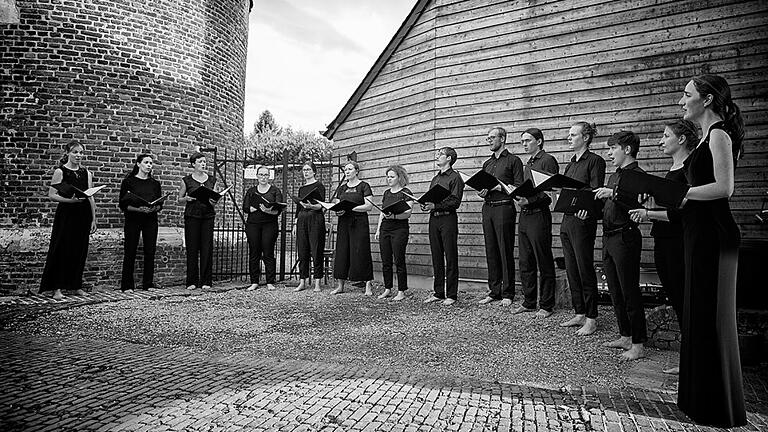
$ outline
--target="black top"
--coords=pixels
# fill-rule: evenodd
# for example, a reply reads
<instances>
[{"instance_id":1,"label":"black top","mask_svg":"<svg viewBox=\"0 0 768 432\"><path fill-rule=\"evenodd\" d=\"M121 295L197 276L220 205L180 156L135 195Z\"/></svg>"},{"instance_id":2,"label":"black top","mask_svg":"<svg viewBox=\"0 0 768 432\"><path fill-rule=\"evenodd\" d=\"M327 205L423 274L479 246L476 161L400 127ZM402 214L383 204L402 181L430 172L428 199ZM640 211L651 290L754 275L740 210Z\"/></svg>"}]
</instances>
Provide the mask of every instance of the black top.
<instances>
[{"instance_id":1,"label":"black top","mask_svg":"<svg viewBox=\"0 0 768 432\"><path fill-rule=\"evenodd\" d=\"M615 199L610 198L605 200L603 211L603 222L604 232L618 229L623 227L632 226L638 226L635 222L630 219L627 207L623 205ZM618 181L624 171L632 170L644 172L639 166L637 162L633 162L623 168L617 168L615 172L609 177L607 187L615 190Z\"/></svg>"},{"instance_id":2,"label":"black top","mask_svg":"<svg viewBox=\"0 0 768 432\"><path fill-rule=\"evenodd\" d=\"M449 168L444 172L438 172L432 180L430 184L430 189L436 185L439 184L449 190L451 194L439 203L435 203L435 211L454 211L459 208L463 195L464 183L459 173L451 168Z\"/></svg>"},{"instance_id":3,"label":"black top","mask_svg":"<svg viewBox=\"0 0 768 432\"><path fill-rule=\"evenodd\" d=\"M653 225L650 234L656 238L682 238L683 233L682 228L682 224L679 215L679 211L676 209L667 209L668 216L671 221L653 221ZM682 167L678 169L668 171L665 176L666 179L676 181L683 183L687 183L687 180L685 176L685 169Z\"/></svg>"},{"instance_id":4,"label":"black top","mask_svg":"<svg viewBox=\"0 0 768 432\"><path fill-rule=\"evenodd\" d=\"M414 195L408 187L404 187L399 191L395 193L391 192L389 188L384 191L382 201L382 208L386 208L386 207L395 203L399 201L408 201L413 199L408 196L404 194Z\"/></svg>"},{"instance_id":5,"label":"black top","mask_svg":"<svg viewBox=\"0 0 768 432\"><path fill-rule=\"evenodd\" d=\"M81 167L77 170L71 170L64 165L58 166L62 171L62 182L73 186L84 191L88 189L89 182L88 184L89 171L85 168ZM90 200L86 199L75 203L58 203L61 204L65 204L69 207L75 207L85 215L87 211L87 216L90 224L92 217L90 205Z\"/></svg>"},{"instance_id":6,"label":"black top","mask_svg":"<svg viewBox=\"0 0 768 432\"><path fill-rule=\"evenodd\" d=\"M324 185L320 181L316 181L316 182L306 185L301 186L298 191L298 196L301 197L308 193L312 191L310 195L306 198L309 200L313 199L321 201L325 201L326 197L326 191ZM322 210L312 210L304 208L302 205L298 204L296 206L296 217L298 217L299 213L303 211L312 212L322 212Z\"/></svg>"},{"instance_id":7,"label":"black top","mask_svg":"<svg viewBox=\"0 0 768 432\"><path fill-rule=\"evenodd\" d=\"M541 148L536 154L529 158L529 159L526 163L526 167L524 171L524 180L532 179L530 169L532 168L542 172L547 172L553 174L559 174L559 165L556 159ZM547 207L551 202L550 196L544 192L540 192L537 194L528 198L528 204L521 207L524 209L530 209Z\"/></svg>"},{"instance_id":8,"label":"black top","mask_svg":"<svg viewBox=\"0 0 768 432\"><path fill-rule=\"evenodd\" d=\"M273 185L269 185L269 189L264 193L258 192L258 184L248 189L245 194L243 202L243 211L247 216L246 222L256 224L270 222L276 222L280 213L274 215L266 213L261 210L261 204L264 204L257 196L261 196L269 202L283 202L283 195L279 188ZM254 207L257 211L251 211L250 207Z\"/></svg>"},{"instance_id":9,"label":"black top","mask_svg":"<svg viewBox=\"0 0 768 432\"><path fill-rule=\"evenodd\" d=\"M587 149L577 161L575 154L571 159L564 171L564 175L582 182L589 185L593 189L601 187L604 185L605 178L606 164L605 160Z\"/></svg>"},{"instance_id":10,"label":"black top","mask_svg":"<svg viewBox=\"0 0 768 432\"><path fill-rule=\"evenodd\" d=\"M500 180L506 184L511 184L516 187L523 183L523 167L522 162L519 157L510 153L507 149L504 149L497 158L494 152L484 164L482 169ZM490 189L485 197L485 201L502 201L507 200L511 201L511 197L504 192Z\"/></svg>"},{"instance_id":11,"label":"black top","mask_svg":"<svg viewBox=\"0 0 768 432\"><path fill-rule=\"evenodd\" d=\"M186 203L185 208L184 216L189 217L206 219L215 217L215 209L210 203L199 200L194 200ZM216 181L212 176L208 175L207 179L203 184L193 179L191 174L183 177L182 179L185 184L187 196L202 185L204 185L213 191Z\"/></svg>"},{"instance_id":12,"label":"black top","mask_svg":"<svg viewBox=\"0 0 768 432\"><path fill-rule=\"evenodd\" d=\"M373 196L372 190L369 184L364 181L360 181L355 187L349 187L346 182L340 185L336 190L333 197L342 200L347 200L358 204L359 205L365 204L365 199L363 198ZM351 213L366 214L368 212L353 212Z\"/></svg>"},{"instance_id":13,"label":"black top","mask_svg":"<svg viewBox=\"0 0 768 432\"><path fill-rule=\"evenodd\" d=\"M118 205L120 209L127 214L137 212L131 212L127 211L127 206L139 207L148 205L135 195L147 201L151 202L161 197L161 186L159 182L153 178L141 179L132 174L122 180L119 196L119 201ZM131 194L127 194L130 190Z\"/></svg>"}]
</instances>

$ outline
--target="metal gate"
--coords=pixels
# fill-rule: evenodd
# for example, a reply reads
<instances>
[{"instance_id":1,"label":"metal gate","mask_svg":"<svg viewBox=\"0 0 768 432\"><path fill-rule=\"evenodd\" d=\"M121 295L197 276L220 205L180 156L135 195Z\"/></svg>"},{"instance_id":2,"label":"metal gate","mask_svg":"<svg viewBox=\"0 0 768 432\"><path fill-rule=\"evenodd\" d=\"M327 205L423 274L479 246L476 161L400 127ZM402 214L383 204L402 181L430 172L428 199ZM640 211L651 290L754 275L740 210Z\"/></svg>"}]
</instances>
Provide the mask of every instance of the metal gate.
<instances>
[{"instance_id":1,"label":"metal gate","mask_svg":"<svg viewBox=\"0 0 768 432\"><path fill-rule=\"evenodd\" d=\"M279 231L275 254L277 265L277 279L281 282L298 275L295 239L291 234L297 205L290 199L290 194L297 194L304 181L301 168L304 161L289 160L287 150L283 155L283 159L279 161L258 160L244 151L226 149L219 151L214 147L200 150L213 153L214 170L213 175L216 180L216 190L232 187L217 205L214 232L213 276L216 281L247 281L249 276L248 263L249 250L245 230L245 215L242 209L243 199L246 191L257 184L256 179L245 178L246 168L261 165L268 167L272 175L271 183L282 191L284 199L289 205L279 218ZM340 172L330 160L314 161L318 169L317 179L325 185L328 193L332 193L331 184L338 184Z\"/></svg>"}]
</instances>

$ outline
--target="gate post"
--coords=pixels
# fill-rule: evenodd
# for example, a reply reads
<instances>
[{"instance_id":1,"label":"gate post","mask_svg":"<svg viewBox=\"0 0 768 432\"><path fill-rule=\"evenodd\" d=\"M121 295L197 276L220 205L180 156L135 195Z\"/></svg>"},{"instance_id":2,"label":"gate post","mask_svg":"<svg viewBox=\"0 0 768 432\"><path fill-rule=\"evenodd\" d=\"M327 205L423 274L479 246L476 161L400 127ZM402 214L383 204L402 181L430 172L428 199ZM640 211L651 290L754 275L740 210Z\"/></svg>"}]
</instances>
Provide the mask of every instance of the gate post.
<instances>
[{"instance_id":1,"label":"gate post","mask_svg":"<svg viewBox=\"0 0 768 432\"><path fill-rule=\"evenodd\" d=\"M287 220L286 210L281 213L281 232L282 232L280 248L281 248L280 261L280 280L285 282L285 268L286 248ZM284 149L282 162L283 166L282 175L282 188L285 195L284 199L288 197L288 149Z\"/></svg>"}]
</instances>

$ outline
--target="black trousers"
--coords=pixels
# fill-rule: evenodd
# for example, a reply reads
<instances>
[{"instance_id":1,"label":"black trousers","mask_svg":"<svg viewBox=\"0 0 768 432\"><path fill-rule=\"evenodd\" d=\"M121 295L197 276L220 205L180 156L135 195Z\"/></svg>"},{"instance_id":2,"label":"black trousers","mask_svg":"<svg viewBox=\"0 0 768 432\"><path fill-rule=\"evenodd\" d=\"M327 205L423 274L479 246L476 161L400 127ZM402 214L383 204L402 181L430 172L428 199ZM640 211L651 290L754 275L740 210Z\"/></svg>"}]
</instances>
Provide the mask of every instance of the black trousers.
<instances>
[{"instance_id":1,"label":"black trousers","mask_svg":"<svg viewBox=\"0 0 768 432\"><path fill-rule=\"evenodd\" d=\"M459 274L458 261L458 222L456 213L451 213L447 215L438 216L430 215L429 222L429 237L434 275L434 297L457 299Z\"/></svg>"},{"instance_id":2,"label":"black trousers","mask_svg":"<svg viewBox=\"0 0 768 432\"><path fill-rule=\"evenodd\" d=\"M560 234L566 266L566 272L574 310L576 314L582 314L589 318L596 318L598 297L597 280L594 264L594 246L596 235L597 221L593 219L582 220L573 215L564 215Z\"/></svg>"},{"instance_id":3,"label":"black trousers","mask_svg":"<svg viewBox=\"0 0 768 432\"><path fill-rule=\"evenodd\" d=\"M682 237L659 237L654 239L654 255L656 267L662 286L677 317L678 323L682 327L683 307L683 300L685 267L680 258L684 256L684 249Z\"/></svg>"},{"instance_id":4,"label":"black trousers","mask_svg":"<svg viewBox=\"0 0 768 432\"><path fill-rule=\"evenodd\" d=\"M351 212L351 214L345 214L338 219L338 227L334 266L334 278L341 280L360 281L369 281L373 279L373 271L368 214Z\"/></svg>"},{"instance_id":5,"label":"black trousers","mask_svg":"<svg viewBox=\"0 0 768 432\"><path fill-rule=\"evenodd\" d=\"M644 307L639 285L640 265L640 259L642 247L642 236L638 228L633 228L624 232L603 236L603 266L621 336L632 337L632 344L639 344L647 341L646 321Z\"/></svg>"},{"instance_id":6,"label":"black trousers","mask_svg":"<svg viewBox=\"0 0 768 432\"><path fill-rule=\"evenodd\" d=\"M142 288L147 289L153 286L153 280L155 260L156 246L158 234L158 222L157 213L152 214L142 214L132 215L126 214L124 229L124 257L122 269L121 290L134 289L134 271L138 245L140 235L143 240L143 281Z\"/></svg>"},{"instance_id":7,"label":"black trousers","mask_svg":"<svg viewBox=\"0 0 768 432\"><path fill-rule=\"evenodd\" d=\"M497 300L506 299L513 299L515 294L515 276L514 253L516 209L512 203L494 206L486 203L482 207L482 223L488 270L489 297Z\"/></svg>"},{"instance_id":8,"label":"black trousers","mask_svg":"<svg viewBox=\"0 0 768 432\"><path fill-rule=\"evenodd\" d=\"M540 308L550 312L554 309L555 299L555 270L552 249L552 218L549 208L544 208L534 212L524 210L520 212L519 223L519 255L520 275L524 297L523 306L530 309L536 308L538 298ZM539 271L541 275L539 288L537 277Z\"/></svg>"},{"instance_id":9,"label":"black trousers","mask_svg":"<svg viewBox=\"0 0 768 432\"><path fill-rule=\"evenodd\" d=\"M398 290L403 291L407 290L407 272L405 258L406 248L409 236L409 224L407 220L383 220L381 226L379 240L380 253L382 261L382 270L385 289L393 289L393 260L396 270L398 285Z\"/></svg>"},{"instance_id":10,"label":"black trousers","mask_svg":"<svg viewBox=\"0 0 768 432\"><path fill-rule=\"evenodd\" d=\"M273 284L276 282L276 270L275 245L278 235L279 230L277 220L273 221L261 223L246 223L245 229L249 247L249 272L251 284L259 284L261 269L260 263L263 259L265 269L266 283Z\"/></svg>"},{"instance_id":11,"label":"black trousers","mask_svg":"<svg viewBox=\"0 0 768 432\"><path fill-rule=\"evenodd\" d=\"M323 277L324 273L323 264L323 255L325 247L325 239L326 233L325 220L322 212L318 211L301 211L297 217L297 239L296 239L299 263L299 275L301 279L307 279L310 275L310 258L312 265L312 274L315 279L319 279Z\"/></svg>"},{"instance_id":12,"label":"black trousers","mask_svg":"<svg viewBox=\"0 0 768 432\"><path fill-rule=\"evenodd\" d=\"M199 286L203 285L212 286L213 243L214 218L208 218L204 219L191 217L185 217L185 237L187 264L186 285L194 285Z\"/></svg>"}]
</instances>

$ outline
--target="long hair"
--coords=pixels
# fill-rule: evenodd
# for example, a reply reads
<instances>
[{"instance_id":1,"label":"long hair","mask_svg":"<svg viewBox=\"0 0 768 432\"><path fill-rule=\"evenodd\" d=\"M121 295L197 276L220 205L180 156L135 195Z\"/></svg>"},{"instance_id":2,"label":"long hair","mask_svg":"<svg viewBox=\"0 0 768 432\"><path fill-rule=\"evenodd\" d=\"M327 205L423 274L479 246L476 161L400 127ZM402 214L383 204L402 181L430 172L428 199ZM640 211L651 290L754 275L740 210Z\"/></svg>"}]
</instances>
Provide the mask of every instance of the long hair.
<instances>
[{"instance_id":1,"label":"long hair","mask_svg":"<svg viewBox=\"0 0 768 432\"><path fill-rule=\"evenodd\" d=\"M699 138L696 126L692 121L680 119L666 124L665 126L669 128L677 137L683 136L685 137L684 148L689 151L692 151L697 145Z\"/></svg>"},{"instance_id":2,"label":"long hair","mask_svg":"<svg viewBox=\"0 0 768 432\"><path fill-rule=\"evenodd\" d=\"M68 154L75 148L79 146L85 150L85 146L77 140L71 140L62 146L64 152L63 156L59 159L59 166L62 166L68 162Z\"/></svg>"},{"instance_id":3,"label":"long hair","mask_svg":"<svg viewBox=\"0 0 768 432\"><path fill-rule=\"evenodd\" d=\"M126 177L126 178L130 177L135 176L137 175L139 171L139 167L138 165L145 159L149 157L150 158L154 159L152 155L148 153L141 153L136 157L135 162L132 169ZM152 178L152 173L150 172L148 177Z\"/></svg>"},{"instance_id":4,"label":"long hair","mask_svg":"<svg viewBox=\"0 0 768 432\"><path fill-rule=\"evenodd\" d=\"M732 150L734 161L740 159L742 155L742 143L745 135L743 119L739 108L733 101L731 97L730 87L725 79L717 75L704 74L693 78L694 87L701 96L712 95L712 102L710 107L714 113L720 116L723 120L726 132L732 140Z\"/></svg>"},{"instance_id":5,"label":"long hair","mask_svg":"<svg viewBox=\"0 0 768 432\"><path fill-rule=\"evenodd\" d=\"M597 134L597 127L594 123L590 123L582 121L580 121L573 124L573 126L580 126L582 135L586 145L588 148Z\"/></svg>"},{"instance_id":6,"label":"long hair","mask_svg":"<svg viewBox=\"0 0 768 432\"><path fill-rule=\"evenodd\" d=\"M400 165L392 165L387 169L386 173L392 171L396 176L401 187L407 186L409 182L409 178L406 170Z\"/></svg>"}]
</instances>

